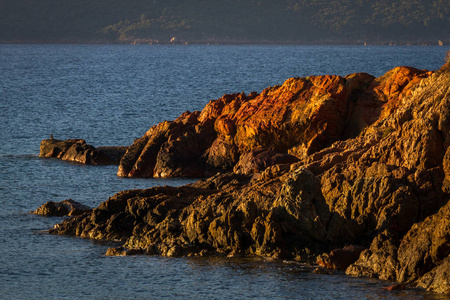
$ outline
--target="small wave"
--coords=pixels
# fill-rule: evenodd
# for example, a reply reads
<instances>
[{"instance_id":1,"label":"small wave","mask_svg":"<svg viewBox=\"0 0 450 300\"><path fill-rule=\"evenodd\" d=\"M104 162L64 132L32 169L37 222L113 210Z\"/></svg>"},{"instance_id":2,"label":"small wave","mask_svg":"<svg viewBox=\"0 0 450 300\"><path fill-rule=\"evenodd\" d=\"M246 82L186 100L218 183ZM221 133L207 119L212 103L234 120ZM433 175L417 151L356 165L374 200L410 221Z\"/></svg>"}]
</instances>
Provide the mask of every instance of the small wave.
<instances>
[{"instance_id":1,"label":"small wave","mask_svg":"<svg viewBox=\"0 0 450 300\"><path fill-rule=\"evenodd\" d=\"M35 154L0 154L0 158L18 159L32 159L39 158L39 156Z\"/></svg>"}]
</instances>

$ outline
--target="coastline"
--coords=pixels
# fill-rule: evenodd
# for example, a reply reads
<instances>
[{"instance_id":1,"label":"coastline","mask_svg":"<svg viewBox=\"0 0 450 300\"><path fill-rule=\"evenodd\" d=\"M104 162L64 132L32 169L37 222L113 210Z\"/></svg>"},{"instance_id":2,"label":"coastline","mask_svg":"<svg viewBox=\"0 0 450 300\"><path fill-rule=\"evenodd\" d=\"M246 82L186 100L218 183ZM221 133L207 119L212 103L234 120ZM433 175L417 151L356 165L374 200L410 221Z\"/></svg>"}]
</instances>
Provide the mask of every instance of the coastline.
<instances>
[{"instance_id":1,"label":"coastline","mask_svg":"<svg viewBox=\"0 0 450 300\"><path fill-rule=\"evenodd\" d=\"M394 40L390 39L382 40L358 39L359 40L349 39L338 40L332 39L327 39L310 41L294 40L290 41L282 40L251 40L229 39L204 39L200 40L182 39L177 39L175 42L170 39L164 40L160 40L141 38L136 38L124 40L90 39L69 38L50 40L17 39L13 40L0 40L0 44L34 44L38 45L43 44L63 44L86 45L212 45L282 45L291 46L295 45L314 46L399 46L446 46L450 45L450 39L408 40Z\"/></svg>"},{"instance_id":2,"label":"coastline","mask_svg":"<svg viewBox=\"0 0 450 300\"><path fill-rule=\"evenodd\" d=\"M272 87L258 95L229 95L208 104L202 112L186 113L172 123L155 126L131 147L137 155L122 176L128 177L165 176L186 176L176 163L190 160L169 157L183 148L183 135L190 141L216 138L202 152L215 143L218 151L211 161L221 168L231 157L236 163L235 153L226 152L234 145L241 157L255 146L284 147L266 144L281 134L282 130L264 140L252 141L251 136L264 136L263 131L256 135L244 135L254 124L262 124L258 118L251 120L253 103L264 106L265 100L273 108L274 99L290 99L301 91L308 91L317 96L318 109L299 123L320 119L303 141L296 141L289 150L301 161L289 164L270 163L273 154L263 158L270 162L255 170L233 173L223 173L181 188L158 187L147 190L122 192L112 197L91 212L67 220L56 226L51 233L75 235L97 239L118 239L124 242L124 247L110 250L111 255L136 254L160 254L170 256L200 255L253 255L304 260L309 260L322 252L356 241L362 242L366 249L347 272L352 275L375 277L418 285L432 291L449 293L436 274L447 274L448 261L445 218L448 214L448 146L445 102L449 99L439 87L447 88L448 70L433 72L399 69L377 79L364 75L331 78L327 76L288 81L281 87ZM442 221L442 235L437 237L438 253L430 254L433 263L416 270L410 252L415 238ZM154 171L158 163L147 159L160 155L163 144L172 170ZM329 117L350 107L344 125L335 125ZM419 156L406 149L394 152L399 141L423 149ZM349 123L359 128L356 132L345 131ZM413 133L418 130L429 138L418 139ZM420 113L421 106L432 112L432 117ZM378 104L378 115L366 114ZM258 162L258 152L249 158L251 163ZM269 109L264 116L278 117ZM387 268L377 269L373 266L384 263ZM435 149L433 145L437 141L443 148ZM340 132L329 131L340 127ZM429 97L433 93L442 97ZM284 126L285 116L280 124Z\"/></svg>"}]
</instances>

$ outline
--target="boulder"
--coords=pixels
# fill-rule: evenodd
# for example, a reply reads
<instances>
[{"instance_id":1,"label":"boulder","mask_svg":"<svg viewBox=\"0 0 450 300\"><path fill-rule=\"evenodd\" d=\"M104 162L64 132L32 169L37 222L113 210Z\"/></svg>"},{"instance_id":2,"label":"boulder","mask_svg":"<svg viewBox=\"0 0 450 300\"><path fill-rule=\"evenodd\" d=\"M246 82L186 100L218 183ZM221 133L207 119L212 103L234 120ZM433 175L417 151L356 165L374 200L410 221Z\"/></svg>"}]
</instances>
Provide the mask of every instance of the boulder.
<instances>
[{"instance_id":1,"label":"boulder","mask_svg":"<svg viewBox=\"0 0 450 300\"><path fill-rule=\"evenodd\" d=\"M344 271L359 258L360 254L366 248L359 245L350 245L340 249L336 249L332 251L328 254L326 253L321 255L317 257L316 262L319 266L327 269L334 270L339 270Z\"/></svg>"},{"instance_id":2,"label":"boulder","mask_svg":"<svg viewBox=\"0 0 450 300\"><path fill-rule=\"evenodd\" d=\"M40 215L49 216L73 216L80 215L84 213L92 210L91 208L75 201L71 199L67 199L58 203L51 201L47 202L31 213Z\"/></svg>"},{"instance_id":3,"label":"boulder","mask_svg":"<svg viewBox=\"0 0 450 300\"><path fill-rule=\"evenodd\" d=\"M368 277L386 280L395 281L397 277L398 261L397 259L398 243L399 245L398 236L395 232L384 231L375 237L372 242L369 249L362 251L357 261L350 265L346 270L346 274L356 277Z\"/></svg>"},{"instance_id":4,"label":"boulder","mask_svg":"<svg viewBox=\"0 0 450 300\"><path fill-rule=\"evenodd\" d=\"M52 139L46 139L41 142L39 157L54 158L58 158L63 160L85 164L103 165L114 164L118 164L122 156L126 153L127 147L100 147L96 148L92 145L88 145L85 140L77 139L59 140L51 138Z\"/></svg>"}]
</instances>

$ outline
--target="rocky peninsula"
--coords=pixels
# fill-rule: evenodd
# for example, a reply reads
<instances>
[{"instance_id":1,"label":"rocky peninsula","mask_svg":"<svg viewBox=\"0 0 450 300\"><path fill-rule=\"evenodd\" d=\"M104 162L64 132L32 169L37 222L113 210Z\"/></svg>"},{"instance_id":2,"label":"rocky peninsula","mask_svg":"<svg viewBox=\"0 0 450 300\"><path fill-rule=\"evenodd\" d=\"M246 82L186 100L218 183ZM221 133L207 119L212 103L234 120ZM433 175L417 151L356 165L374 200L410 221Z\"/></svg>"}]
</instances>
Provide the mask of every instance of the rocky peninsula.
<instances>
[{"instance_id":1,"label":"rocky peninsula","mask_svg":"<svg viewBox=\"0 0 450 300\"><path fill-rule=\"evenodd\" d=\"M288 79L283 85L268 88L260 93L226 95L209 102L201 112L186 112L172 122L166 121L154 126L127 148L119 162L118 177L201 177L205 179L180 187L161 186L143 190L123 191L111 197L96 208L68 218L49 231L53 234L75 235L86 238L121 241L122 247L108 249L107 255L154 254L169 256L213 255L234 256L258 256L314 262L318 256L318 263L328 268L345 270L350 276L366 276L399 282L404 285L442 293L450 292L450 62L437 71L420 70L409 67L397 67L378 78L364 73L351 74L344 77L327 75ZM70 157L52 149L49 140L43 140L40 157Z\"/></svg>"}]
</instances>

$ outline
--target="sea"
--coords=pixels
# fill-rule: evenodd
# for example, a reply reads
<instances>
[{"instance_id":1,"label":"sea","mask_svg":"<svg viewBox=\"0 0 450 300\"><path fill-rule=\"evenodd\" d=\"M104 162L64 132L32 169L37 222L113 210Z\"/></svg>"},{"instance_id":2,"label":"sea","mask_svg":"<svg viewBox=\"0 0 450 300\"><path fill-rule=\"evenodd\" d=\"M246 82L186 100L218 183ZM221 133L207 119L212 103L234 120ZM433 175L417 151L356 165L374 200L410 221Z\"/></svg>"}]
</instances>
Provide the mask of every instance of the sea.
<instances>
[{"instance_id":1,"label":"sea","mask_svg":"<svg viewBox=\"0 0 450 300\"><path fill-rule=\"evenodd\" d=\"M339 271L332 275L319 275L311 272L313 267L299 263L258 258L172 258L152 256L106 257L105 253L110 243L72 237L48 235L47 230L64 219L59 217L43 217L29 213L48 201L60 201L70 198L94 208L118 191L162 185L178 186L190 183L192 179L129 179L116 177L117 166L89 166L38 157L40 142L52 135L57 139L82 138L94 146L127 146L141 136L153 125L165 120L172 120L185 111L201 110L207 102L228 93L260 92L267 87L282 84L287 78L327 74L345 75L357 72L365 72L378 77L394 67L404 65L431 70L439 69L449 48L435 46L345 46L203 45L0 45L0 299L449 299L445 296L416 290L389 292L382 288L393 283L373 279L349 277Z\"/></svg>"}]
</instances>

